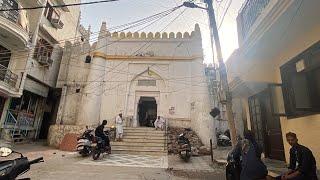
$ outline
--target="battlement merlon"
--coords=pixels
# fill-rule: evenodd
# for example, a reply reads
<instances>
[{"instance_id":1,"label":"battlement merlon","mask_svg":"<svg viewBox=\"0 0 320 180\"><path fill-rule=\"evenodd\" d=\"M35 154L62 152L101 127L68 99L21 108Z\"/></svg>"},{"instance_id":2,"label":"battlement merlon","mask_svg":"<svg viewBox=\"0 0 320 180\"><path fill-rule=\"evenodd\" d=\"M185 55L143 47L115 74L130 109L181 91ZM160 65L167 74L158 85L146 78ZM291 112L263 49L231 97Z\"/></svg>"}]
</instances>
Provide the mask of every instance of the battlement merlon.
<instances>
[{"instance_id":1,"label":"battlement merlon","mask_svg":"<svg viewBox=\"0 0 320 180\"><path fill-rule=\"evenodd\" d=\"M175 40L175 39L180 41L183 40L201 40L201 34L199 24L195 24L195 28L194 29L191 33L187 32L181 33L183 32L176 32L178 33L170 32L171 33L165 32L161 32L163 33L157 32L156 33L150 32L112 32L108 31L107 27L106 22L102 22L102 24L99 33L99 39L106 37L111 40L115 40L119 41L120 38L122 41L131 40L140 40L138 39L144 40L148 39L163 40Z\"/></svg>"}]
</instances>

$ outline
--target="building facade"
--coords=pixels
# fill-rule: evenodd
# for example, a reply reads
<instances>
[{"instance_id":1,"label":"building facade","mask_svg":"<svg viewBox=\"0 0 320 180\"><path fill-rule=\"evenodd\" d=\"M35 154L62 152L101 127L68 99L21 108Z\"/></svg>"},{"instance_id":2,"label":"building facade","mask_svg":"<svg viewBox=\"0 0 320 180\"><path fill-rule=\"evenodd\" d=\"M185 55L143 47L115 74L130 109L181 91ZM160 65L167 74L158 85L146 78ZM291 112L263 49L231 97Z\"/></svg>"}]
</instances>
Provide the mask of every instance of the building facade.
<instances>
[{"instance_id":1,"label":"building facade","mask_svg":"<svg viewBox=\"0 0 320 180\"><path fill-rule=\"evenodd\" d=\"M169 126L184 127L192 127L202 139L204 144L208 145L211 137L215 142L215 122L209 114L210 109L214 107L212 90L208 86L208 76L213 75L206 72L207 67L203 63L203 53L200 30L198 24L192 33L159 33L132 32L111 33L107 31L106 23L103 23L96 43L91 46L88 41L77 46L67 45L62 60L57 86L63 88L55 130L50 131L49 143L56 142L59 135L72 131L77 131L85 126L95 126L105 119L109 121L108 126L114 125L116 116L121 112L126 120L126 126L138 127L151 126L151 122L159 115L167 120Z\"/></svg>"},{"instance_id":2,"label":"building facade","mask_svg":"<svg viewBox=\"0 0 320 180\"><path fill-rule=\"evenodd\" d=\"M59 100L59 92L56 88L56 84L62 55L62 48L66 39L73 41L80 35L78 32L80 12L80 7L53 8L52 5L64 4L78 1L60 0L42 0L30 1L0 0L1 9L6 9L42 6L46 6L47 8L32 10L8 11L1 12L0 17L0 45L1 77L0 92L1 130L2 138L9 140L19 140L29 138L45 138L50 124L54 119L54 112L57 111L56 105Z\"/></svg>"},{"instance_id":3,"label":"building facade","mask_svg":"<svg viewBox=\"0 0 320 180\"><path fill-rule=\"evenodd\" d=\"M320 36L319 32L320 28L320 24L318 20L320 13L317 8L320 6L320 1L265 0L261 1L246 1L240 11L237 19L238 25L239 47L228 60L227 64L230 87L232 91L234 100L240 102L241 106L234 110L242 112L242 116L247 128L253 130L260 145L264 148L265 156L272 159L288 160L289 156L289 146L285 139L286 132L296 132L300 143L310 148L315 156L318 164L320 163L320 146L316 139L320 135L319 131L320 125L319 107L320 83Z\"/></svg>"}]
</instances>

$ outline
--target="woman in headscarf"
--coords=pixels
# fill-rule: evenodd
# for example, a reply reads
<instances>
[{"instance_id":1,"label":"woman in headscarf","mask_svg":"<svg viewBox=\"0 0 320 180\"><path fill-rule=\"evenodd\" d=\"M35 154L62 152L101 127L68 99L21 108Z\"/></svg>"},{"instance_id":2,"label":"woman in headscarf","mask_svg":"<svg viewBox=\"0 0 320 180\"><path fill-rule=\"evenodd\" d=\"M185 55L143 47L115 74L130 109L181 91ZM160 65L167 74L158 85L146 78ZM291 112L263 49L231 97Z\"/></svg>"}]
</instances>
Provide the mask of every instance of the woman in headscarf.
<instances>
[{"instance_id":1,"label":"woman in headscarf","mask_svg":"<svg viewBox=\"0 0 320 180\"><path fill-rule=\"evenodd\" d=\"M261 153L262 153L261 149L256 141L252 132L247 130L244 134L244 139L241 144L241 149L242 147L241 153L242 161L241 166L242 168L240 176L240 180L255 180L266 179L268 173L267 168L264 164L261 159Z\"/></svg>"}]
</instances>

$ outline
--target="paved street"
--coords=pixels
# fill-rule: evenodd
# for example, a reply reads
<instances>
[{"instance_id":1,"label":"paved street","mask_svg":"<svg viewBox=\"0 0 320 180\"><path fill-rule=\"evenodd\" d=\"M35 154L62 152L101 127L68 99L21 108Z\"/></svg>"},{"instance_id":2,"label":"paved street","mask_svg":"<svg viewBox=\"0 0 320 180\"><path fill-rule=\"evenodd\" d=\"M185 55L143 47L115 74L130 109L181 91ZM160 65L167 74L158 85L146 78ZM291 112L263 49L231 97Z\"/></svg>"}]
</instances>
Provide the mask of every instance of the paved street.
<instances>
[{"instance_id":1,"label":"paved street","mask_svg":"<svg viewBox=\"0 0 320 180\"><path fill-rule=\"evenodd\" d=\"M46 162L33 165L28 173L21 177L29 177L34 180L62 180L66 179L71 180L85 180L89 179L102 180L108 179L113 180L178 180L189 179L193 180L202 179L224 179L224 174L223 170L212 169L207 163L207 158L197 157L193 157L189 163L182 162L177 156L153 156L133 155L117 154L107 155L97 161L93 161L91 157L85 158L80 157L77 153L60 151L37 143L36 144L24 145L16 145L12 148L20 152L21 152L30 159L43 156Z\"/></svg>"}]
</instances>

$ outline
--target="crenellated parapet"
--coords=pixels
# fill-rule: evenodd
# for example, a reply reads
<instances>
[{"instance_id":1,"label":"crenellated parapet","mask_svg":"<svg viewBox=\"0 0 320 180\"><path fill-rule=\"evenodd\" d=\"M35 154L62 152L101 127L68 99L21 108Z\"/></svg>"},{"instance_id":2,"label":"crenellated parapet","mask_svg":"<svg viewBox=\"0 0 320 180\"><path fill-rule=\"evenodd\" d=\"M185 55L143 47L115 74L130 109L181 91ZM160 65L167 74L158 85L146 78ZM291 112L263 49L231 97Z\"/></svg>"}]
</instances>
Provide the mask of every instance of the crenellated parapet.
<instances>
[{"instance_id":1,"label":"crenellated parapet","mask_svg":"<svg viewBox=\"0 0 320 180\"><path fill-rule=\"evenodd\" d=\"M187 32L181 33L183 32L176 32L178 33L170 32L171 33L165 32L121 32L113 32L111 33L111 37L114 39L157 39L161 40L162 39L166 40L171 39L187 39L185 40L192 39L201 39L201 35L199 25L197 24L196 23L194 31L190 32L192 33Z\"/></svg>"}]
</instances>

